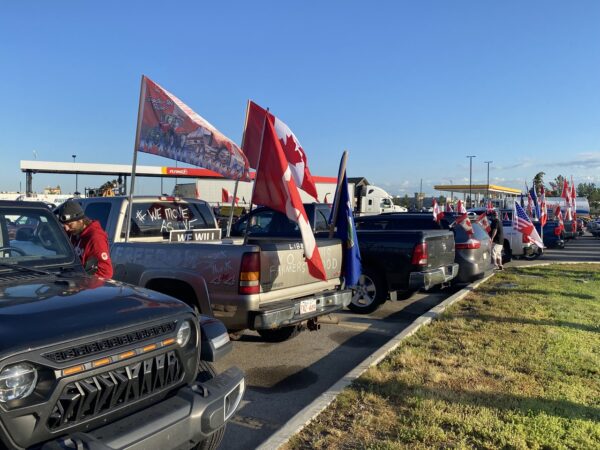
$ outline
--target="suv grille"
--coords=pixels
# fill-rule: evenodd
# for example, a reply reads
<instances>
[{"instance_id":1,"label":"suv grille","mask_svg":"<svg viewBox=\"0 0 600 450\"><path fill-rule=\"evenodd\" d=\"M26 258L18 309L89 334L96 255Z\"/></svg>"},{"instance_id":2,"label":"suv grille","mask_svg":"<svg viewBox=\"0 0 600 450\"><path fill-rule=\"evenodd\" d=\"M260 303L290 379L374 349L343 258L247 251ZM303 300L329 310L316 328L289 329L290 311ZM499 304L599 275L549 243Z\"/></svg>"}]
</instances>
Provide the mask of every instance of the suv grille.
<instances>
[{"instance_id":1,"label":"suv grille","mask_svg":"<svg viewBox=\"0 0 600 450\"><path fill-rule=\"evenodd\" d=\"M184 377L182 366L174 350L127 366L111 370L95 376L67 384L63 390L49 417L47 424L50 430L55 430L64 426L68 426L120 407L125 404L134 402L140 399L146 398L167 387L175 385Z\"/></svg>"},{"instance_id":2,"label":"suv grille","mask_svg":"<svg viewBox=\"0 0 600 450\"><path fill-rule=\"evenodd\" d=\"M113 350L118 348L124 346L165 335L175 331L176 326L175 322L169 322L159 325L153 326L116 336L112 337L49 353L42 355L46 358L54 362L61 363L98 353Z\"/></svg>"}]
</instances>

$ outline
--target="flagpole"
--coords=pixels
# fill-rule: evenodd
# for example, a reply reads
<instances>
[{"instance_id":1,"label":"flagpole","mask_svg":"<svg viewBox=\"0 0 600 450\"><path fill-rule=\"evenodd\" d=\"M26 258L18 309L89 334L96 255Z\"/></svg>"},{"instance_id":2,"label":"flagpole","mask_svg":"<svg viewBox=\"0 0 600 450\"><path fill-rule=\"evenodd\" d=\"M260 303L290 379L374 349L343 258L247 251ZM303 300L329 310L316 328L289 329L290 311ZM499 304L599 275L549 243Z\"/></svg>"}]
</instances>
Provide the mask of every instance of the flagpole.
<instances>
[{"instance_id":1,"label":"flagpole","mask_svg":"<svg viewBox=\"0 0 600 450\"><path fill-rule=\"evenodd\" d=\"M266 108L260 142L257 166L255 171L255 175L253 183L251 196L250 200L249 213L252 211L253 199L256 186L257 178L258 171L260 167L260 163L262 152L263 143L266 126L266 122L268 117L269 112L269 108ZM247 242L248 230L249 229L251 216L249 215L244 234L244 244L248 243Z\"/></svg>"},{"instance_id":2,"label":"flagpole","mask_svg":"<svg viewBox=\"0 0 600 450\"><path fill-rule=\"evenodd\" d=\"M332 217L333 219L329 225L329 238L333 237L335 229L335 218L337 218L339 207L339 200L341 196L341 193L343 177L346 171L347 157L348 152L344 150L342 157L339 168L337 184L335 196L333 202L333 208Z\"/></svg>"},{"instance_id":3,"label":"flagpole","mask_svg":"<svg viewBox=\"0 0 600 450\"><path fill-rule=\"evenodd\" d=\"M234 208L235 200L237 196L238 187L240 178L238 178L235 183L231 209L229 217L227 226L226 237L230 237L230 233L232 225ZM247 100L247 107L246 111L244 128L241 147L243 153L245 142L246 131L248 120L249 114L250 100Z\"/></svg>"},{"instance_id":4,"label":"flagpole","mask_svg":"<svg viewBox=\"0 0 600 450\"><path fill-rule=\"evenodd\" d=\"M136 129L136 133L133 156L131 177L130 184L130 189L128 202L125 242L129 242L129 237L131 225L131 220L133 197L134 192L138 150L140 141L141 124L143 119L144 101L146 89L145 76L142 74L138 111L138 119Z\"/></svg>"}]
</instances>

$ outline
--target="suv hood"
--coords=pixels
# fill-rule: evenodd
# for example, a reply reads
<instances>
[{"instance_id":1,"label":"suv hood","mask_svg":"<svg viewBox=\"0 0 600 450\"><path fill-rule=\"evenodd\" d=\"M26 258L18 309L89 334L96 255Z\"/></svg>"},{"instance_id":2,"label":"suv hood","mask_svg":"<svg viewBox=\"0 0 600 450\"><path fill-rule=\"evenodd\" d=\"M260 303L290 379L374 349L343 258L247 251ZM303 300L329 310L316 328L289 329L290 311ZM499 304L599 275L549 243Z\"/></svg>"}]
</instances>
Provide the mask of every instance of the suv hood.
<instances>
[{"instance_id":1,"label":"suv hood","mask_svg":"<svg viewBox=\"0 0 600 450\"><path fill-rule=\"evenodd\" d=\"M10 284L0 277L0 356L8 347L13 354L17 349L29 349L70 340L126 327L176 315L190 310L184 303L159 293L109 280L104 280L84 275L76 275L67 277L38 275L34 277L28 275L21 277L11 277Z\"/></svg>"}]
</instances>

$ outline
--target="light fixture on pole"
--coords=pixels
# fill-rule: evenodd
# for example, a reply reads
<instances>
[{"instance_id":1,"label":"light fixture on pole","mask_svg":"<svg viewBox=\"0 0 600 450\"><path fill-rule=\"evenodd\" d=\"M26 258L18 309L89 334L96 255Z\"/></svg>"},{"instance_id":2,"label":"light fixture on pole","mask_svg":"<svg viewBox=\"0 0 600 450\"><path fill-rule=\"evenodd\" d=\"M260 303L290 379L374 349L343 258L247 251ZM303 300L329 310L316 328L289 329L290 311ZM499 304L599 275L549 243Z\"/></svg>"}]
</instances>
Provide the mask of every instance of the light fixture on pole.
<instances>
[{"instance_id":1,"label":"light fixture on pole","mask_svg":"<svg viewBox=\"0 0 600 450\"><path fill-rule=\"evenodd\" d=\"M483 162L487 164L487 199L489 203L490 197L490 183L489 178L490 164L494 162L492 161L485 161Z\"/></svg>"},{"instance_id":2,"label":"light fixture on pole","mask_svg":"<svg viewBox=\"0 0 600 450\"><path fill-rule=\"evenodd\" d=\"M78 188L78 175L77 170L75 174L76 176L76 183L74 195L77 196L79 195ZM75 154L72 155L73 160L73 164L74 162L75 164L77 155Z\"/></svg>"},{"instance_id":3,"label":"light fixture on pole","mask_svg":"<svg viewBox=\"0 0 600 450\"><path fill-rule=\"evenodd\" d=\"M472 207L472 159L477 156L475 155L467 155L466 157L470 159L470 166L469 185L469 195L468 208Z\"/></svg>"}]
</instances>

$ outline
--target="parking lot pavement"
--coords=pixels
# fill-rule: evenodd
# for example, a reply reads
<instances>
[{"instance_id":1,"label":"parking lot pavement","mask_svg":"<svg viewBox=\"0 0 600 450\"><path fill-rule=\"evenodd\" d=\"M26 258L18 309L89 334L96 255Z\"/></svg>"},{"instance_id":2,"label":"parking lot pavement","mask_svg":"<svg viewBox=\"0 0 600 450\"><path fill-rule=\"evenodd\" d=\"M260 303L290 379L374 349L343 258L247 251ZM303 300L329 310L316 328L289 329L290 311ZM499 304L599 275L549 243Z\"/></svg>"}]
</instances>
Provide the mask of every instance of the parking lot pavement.
<instances>
[{"instance_id":1,"label":"parking lot pavement","mask_svg":"<svg viewBox=\"0 0 600 450\"><path fill-rule=\"evenodd\" d=\"M296 414L318 397L352 369L424 313L441 302L458 289L454 289L428 293L421 293L407 301L388 301L380 309L369 315L358 315L346 310L333 314L323 321L321 330L314 332L305 331L295 338L286 342L274 344L264 343L255 332L246 332L240 341L235 342L232 352L217 365L220 371L234 364L246 372L248 389L241 408L228 427L221 448L234 450L256 448ZM543 256L534 261L514 260L506 267L514 267L556 262L600 262L600 239L584 236L567 242L565 249L546 249Z\"/></svg>"},{"instance_id":2,"label":"parking lot pavement","mask_svg":"<svg viewBox=\"0 0 600 450\"><path fill-rule=\"evenodd\" d=\"M369 315L358 315L346 310L329 316L319 331L313 332L306 331L286 342L274 344L264 343L255 332L246 332L240 341L234 342L233 351L217 365L220 371L234 364L246 371L248 388L241 408L229 425L221 449L250 449L258 446L291 418L325 391L359 363L424 313L442 301L455 290L443 290L438 292L418 294L408 301L388 301L377 311Z\"/></svg>"},{"instance_id":3,"label":"parking lot pavement","mask_svg":"<svg viewBox=\"0 0 600 450\"><path fill-rule=\"evenodd\" d=\"M576 239L567 241L564 249L545 249L543 255L539 258L533 261L517 260L513 260L509 266L522 266L533 265L546 262L600 262L600 239L587 234Z\"/></svg>"}]
</instances>

